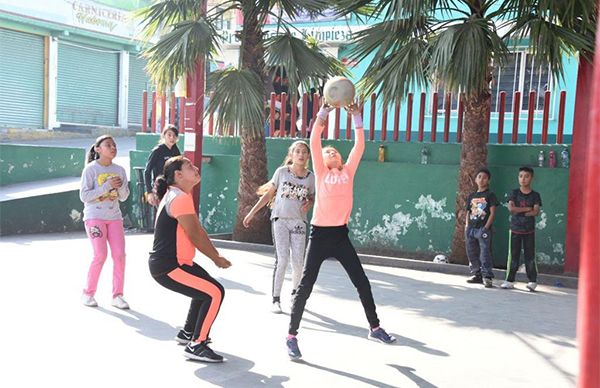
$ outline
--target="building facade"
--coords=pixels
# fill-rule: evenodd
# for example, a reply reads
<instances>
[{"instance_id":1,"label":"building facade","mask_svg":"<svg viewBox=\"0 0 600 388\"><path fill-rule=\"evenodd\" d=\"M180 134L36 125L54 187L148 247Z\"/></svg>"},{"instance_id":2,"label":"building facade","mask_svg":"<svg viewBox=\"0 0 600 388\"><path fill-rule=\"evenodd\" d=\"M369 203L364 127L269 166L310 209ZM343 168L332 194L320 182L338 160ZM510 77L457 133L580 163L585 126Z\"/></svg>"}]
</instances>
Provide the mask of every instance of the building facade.
<instances>
[{"instance_id":1,"label":"building facade","mask_svg":"<svg viewBox=\"0 0 600 388\"><path fill-rule=\"evenodd\" d=\"M0 0L0 97L0 128L39 128L56 129L69 127L82 128L87 126L127 128L141 126L142 104L142 91L152 88L144 68L145 60L139 56L141 48L140 43L136 38L138 32L132 14L133 9L146 5L149 1L32 0L21 2L10 0Z\"/></svg>"}]
</instances>

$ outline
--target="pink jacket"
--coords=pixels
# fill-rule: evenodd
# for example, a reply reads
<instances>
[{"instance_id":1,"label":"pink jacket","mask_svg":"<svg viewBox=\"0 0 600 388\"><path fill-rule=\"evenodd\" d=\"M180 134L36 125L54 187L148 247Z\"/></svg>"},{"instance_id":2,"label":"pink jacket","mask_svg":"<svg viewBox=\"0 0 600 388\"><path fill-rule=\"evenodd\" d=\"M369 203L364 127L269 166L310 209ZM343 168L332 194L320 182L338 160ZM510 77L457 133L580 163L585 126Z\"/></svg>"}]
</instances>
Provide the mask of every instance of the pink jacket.
<instances>
[{"instance_id":1,"label":"pink jacket","mask_svg":"<svg viewBox=\"0 0 600 388\"><path fill-rule=\"evenodd\" d=\"M363 128L355 128L355 143L346 161L341 170L328 168L325 164L322 152L321 137L324 127L323 121L316 120L311 133L310 141L312 160L315 175L316 197L311 224L318 226L340 226L348 224L353 204L353 180L365 148Z\"/></svg>"}]
</instances>

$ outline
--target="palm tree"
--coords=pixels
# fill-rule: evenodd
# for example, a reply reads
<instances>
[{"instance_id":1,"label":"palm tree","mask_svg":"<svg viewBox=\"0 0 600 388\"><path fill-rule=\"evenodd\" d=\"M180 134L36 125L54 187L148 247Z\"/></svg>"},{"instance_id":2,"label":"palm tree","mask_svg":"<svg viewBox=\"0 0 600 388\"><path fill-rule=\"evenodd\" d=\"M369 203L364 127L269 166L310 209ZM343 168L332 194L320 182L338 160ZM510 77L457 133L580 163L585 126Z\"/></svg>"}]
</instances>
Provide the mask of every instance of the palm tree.
<instances>
[{"instance_id":1,"label":"palm tree","mask_svg":"<svg viewBox=\"0 0 600 388\"><path fill-rule=\"evenodd\" d=\"M252 229L243 228L242 220L256 201L256 189L268 180L266 149L264 133L264 105L274 68L285 71L289 80L290 98L294 97L301 83L308 88L320 79L343 73L343 67L337 60L327 56L314 44L293 36L293 27L287 22L300 12L308 12L316 15L328 6L328 2L323 0L224 0L204 15L201 11L203 0L162 0L138 12L147 39L159 35L159 40L145 50L149 72L159 88L166 88L174 84L181 77L192 73L198 60L212 56L218 51L221 38L214 26L219 18L231 11L242 11L243 25L237 36L241 43L238 67L213 72L209 80L216 92L209 104L207 114L218 112L216 125L222 132L239 136L241 141L240 178L237 195L238 209L233 234L234 240L264 243L271 242L268 215L264 212L256 217ZM277 21L279 33L269 39L262 31L269 17Z\"/></svg>"},{"instance_id":2,"label":"palm tree","mask_svg":"<svg viewBox=\"0 0 600 388\"><path fill-rule=\"evenodd\" d=\"M441 84L446 91L464 93L465 113L456 209L456 221L451 254L454 261L465 263L464 221L466 214L466 198L474 189L474 175L478 168L485 166L487 161L486 120L491 110L490 89L493 66L502 65L510 45L528 41L529 49L536 63L547 63L555 77L563 78L563 57L564 53L586 55L593 52L597 10L595 0L575 0L569 1L547 0L337 0L341 13L352 13L374 19L375 23L355 36L354 59L362 60L373 54L372 60L361 82L363 93L379 92L386 104L401 98L414 88L425 88L434 83Z\"/></svg>"}]
</instances>

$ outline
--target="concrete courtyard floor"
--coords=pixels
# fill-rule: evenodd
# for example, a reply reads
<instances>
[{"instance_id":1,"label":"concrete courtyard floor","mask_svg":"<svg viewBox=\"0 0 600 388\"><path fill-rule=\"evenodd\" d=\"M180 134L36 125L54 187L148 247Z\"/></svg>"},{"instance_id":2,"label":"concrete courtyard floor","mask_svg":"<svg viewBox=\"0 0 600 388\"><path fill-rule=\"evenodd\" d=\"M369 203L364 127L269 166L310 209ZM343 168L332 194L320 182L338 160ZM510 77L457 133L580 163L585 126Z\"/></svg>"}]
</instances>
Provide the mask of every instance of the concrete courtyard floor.
<instances>
[{"instance_id":1,"label":"concrete courtyard floor","mask_svg":"<svg viewBox=\"0 0 600 388\"><path fill-rule=\"evenodd\" d=\"M225 286L226 294L221 312L211 332L212 348L227 358L223 364L205 364L186 360L182 355L183 348L172 340L187 315L188 299L161 287L150 277L147 267L147 253L151 248L153 236L146 234L127 234L126 297L132 308L124 312L110 306L112 261L107 259L96 296L101 307L91 308L81 305L80 297L91 256L91 245L83 233L30 235L0 238L2 277L0 288L2 315L0 330L0 350L3 362L0 383L2 387L347 387L574 387L578 368L576 340L576 290L543 286L535 293L526 292L521 282L516 290L489 289L465 283L465 276L366 265L383 328L398 338L395 345L385 345L366 340L366 320L356 292L338 262L331 260L325 262L303 318L298 339L304 357L298 363L288 360L284 343L289 321L290 274L284 284L283 315L270 313L270 293L273 259L270 254L243 250L220 249L234 263L231 268L222 271L202 256L195 259Z\"/></svg>"}]
</instances>

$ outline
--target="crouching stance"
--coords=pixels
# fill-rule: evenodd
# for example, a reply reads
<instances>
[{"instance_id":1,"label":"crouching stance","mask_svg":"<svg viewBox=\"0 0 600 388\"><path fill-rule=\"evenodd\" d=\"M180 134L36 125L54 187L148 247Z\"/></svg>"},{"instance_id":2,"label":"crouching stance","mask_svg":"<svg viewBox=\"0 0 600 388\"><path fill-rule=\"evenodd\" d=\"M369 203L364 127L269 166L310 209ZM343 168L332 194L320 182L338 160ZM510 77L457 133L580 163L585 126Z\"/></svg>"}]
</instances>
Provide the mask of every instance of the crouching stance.
<instances>
[{"instance_id":1,"label":"crouching stance","mask_svg":"<svg viewBox=\"0 0 600 388\"><path fill-rule=\"evenodd\" d=\"M224 297L224 288L218 281L211 277L205 269L193 262L196 249L208 257L220 268L228 268L232 264L219 254L208 237L207 233L200 224L195 210L191 193L194 186L200 182L200 176L197 168L187 159L181 156L169 158L164 167L164 175L157 178L156 185L157 196L160 201L156 220L153 249L150 254L149 265L152 276L162 286L192 298L184 328L177 335L176 340L181 343L187 343L184 354L187 358L208 362L222 362L223 358L209 348L209 333L218 314Z\"/></svg>"}]
</instances>

